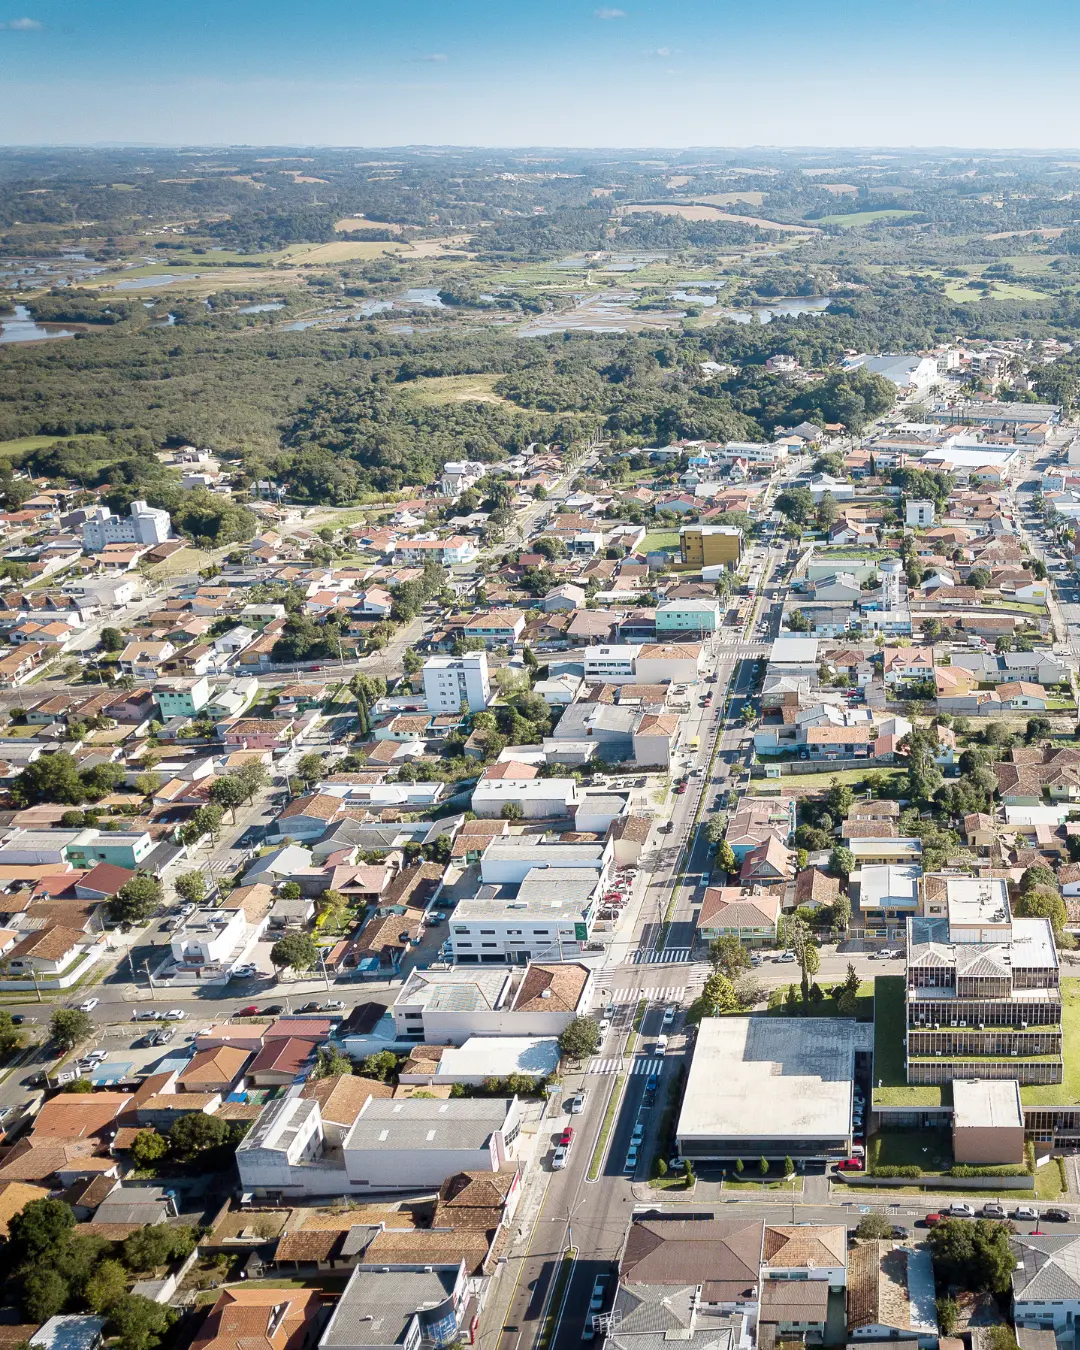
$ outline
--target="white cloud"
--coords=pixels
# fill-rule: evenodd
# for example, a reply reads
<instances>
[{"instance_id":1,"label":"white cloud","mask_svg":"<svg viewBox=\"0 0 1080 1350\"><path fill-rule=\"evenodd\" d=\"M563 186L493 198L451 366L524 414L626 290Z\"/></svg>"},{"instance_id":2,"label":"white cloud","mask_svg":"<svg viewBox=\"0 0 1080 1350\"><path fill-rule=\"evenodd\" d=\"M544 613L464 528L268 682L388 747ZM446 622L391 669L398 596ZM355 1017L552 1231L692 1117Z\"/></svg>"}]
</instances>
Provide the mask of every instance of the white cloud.
<instances>
[{"instance_id":1,"label":"white cloud","mask_svg":"<svg viewBox=\"0 0 1080 1350\"><path fill-rule=\"evenodd\" d=\"M28 31L39 30L43 28L43 24L39 21L26 17L24 17L4 23L0 23L0 29L15 31Z\"/></svg>"},{"instance_id":2,"label":"white cloud","mask_svg":"<svg viewBox=\"0 0 1080 1350\"><path fill-rule=\"evenodd\" d=\"M670 57L675 54L676 49L664 46L654 49L650 49L646 54L646 56L665 59Z\"/></svg>"},{"instance_id":3,"label":"white cloud","mask_svg":"<svg viewBox=\"0 0 1080 1350\"><path fill-rule=\"evenodd\" d=\"M448 55L441 53L434 53L421 58L426 62L442 63L448 61Z\"/></svg>"},{"instance_id":4,"label":"white cloud","mask_svg":"<svg viewBox=\"0 0 1080 1350\"><path fill-rule=\"evenodd\" d=\"M594 11L594 17L603 20L612 20L621 19L626 17L626 12L617 8L604 7Z\"/></svg>"}]
</instances>

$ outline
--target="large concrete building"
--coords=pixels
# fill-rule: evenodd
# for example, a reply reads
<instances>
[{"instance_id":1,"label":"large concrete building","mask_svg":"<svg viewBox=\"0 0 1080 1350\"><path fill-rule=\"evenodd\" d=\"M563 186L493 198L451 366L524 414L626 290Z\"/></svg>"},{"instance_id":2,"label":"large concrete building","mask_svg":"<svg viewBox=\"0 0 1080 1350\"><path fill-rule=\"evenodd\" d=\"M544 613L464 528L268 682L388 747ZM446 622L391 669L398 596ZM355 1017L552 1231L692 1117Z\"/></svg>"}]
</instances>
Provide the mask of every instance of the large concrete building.
<instances>
[{"instance_id":1,"label":"large concrete building","mask_svg":"<svg viewBox=\"0 0 1080 1350\"><path fill-rule=\"evenodd\" d=\"M700 1026L677 1128L677 1140L682 1156L693 1159L782 1158L803 1159L837 1157L847 1154L851 1143L855 1040L855 1023L839 1018L786 1019L723 1017L705 1019Z\"/></svg>"},{"instance_id":2,"label":"large concrete building","mask_svg":"<svg viewBox=\"0 0 1080 1350\"><path fill-rule=\"evenodd\" d=\"M115 517L107 507L99 506L93 508L82 529L83 548L89 552L101 552L107 545L117 543L130 543L152 546L165 542L171 536L171 518L168 511L149 507L145 501L132 501L129 517Z\"/></svg>"}]
</instances>

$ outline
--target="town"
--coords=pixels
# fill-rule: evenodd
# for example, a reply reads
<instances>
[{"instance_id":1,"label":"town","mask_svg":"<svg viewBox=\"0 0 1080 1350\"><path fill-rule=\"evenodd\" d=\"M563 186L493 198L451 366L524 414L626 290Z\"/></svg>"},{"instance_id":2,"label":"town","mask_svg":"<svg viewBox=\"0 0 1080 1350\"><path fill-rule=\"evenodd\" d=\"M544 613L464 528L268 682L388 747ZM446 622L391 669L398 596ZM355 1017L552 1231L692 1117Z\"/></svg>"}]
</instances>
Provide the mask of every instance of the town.
<instances>
[{"instance_id":1,"label":"town","mask_svg":"<svg viewBox=\"0 0 1080 1350\"><path fill-rule=\"evenodd\" d=\"M536 444L498 463L447 459L435 481L353 512L298 505L271 479L250 494L253 537L220 547L179 534L168 511L135 498L122 513L62 474L14 473L18 507L4 512L0 759L0 1037L2 1041L0 1197L8 1272L2 1343L93 1350L107 1333L138 1350L179 1334L197 1350L440 1345L649 1347L659 1338L738 1350L792 1343L1055 1350L1079 1318L1080 977L1070 973L1080 922L1079 594L1072 525L1080 516L1080 429L1060 404L1033 401L1030 345L977 342L844 359L881 406L860 428L806 419L762 441ZM226 453L188 445L157 451L188 492L232 496L238 468ZM795 358L776 352L768 368L805 379Z\"/></svg>"}]
</instances>

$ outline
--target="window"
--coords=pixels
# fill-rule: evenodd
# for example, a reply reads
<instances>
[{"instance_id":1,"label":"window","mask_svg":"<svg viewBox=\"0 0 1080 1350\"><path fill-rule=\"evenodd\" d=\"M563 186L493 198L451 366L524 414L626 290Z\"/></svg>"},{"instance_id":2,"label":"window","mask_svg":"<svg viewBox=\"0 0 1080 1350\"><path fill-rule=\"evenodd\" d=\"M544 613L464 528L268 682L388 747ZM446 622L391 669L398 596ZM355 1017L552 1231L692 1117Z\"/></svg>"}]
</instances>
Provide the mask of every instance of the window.
<instances>
[{"instance_id":1,"label":"window","mask_svg":"<svg viewBox=\"0 0 1080 1350\"><path fill-rule=\"evenodd\" d=\"M473 947L471 941L461 941L456 944L457 948L461 949L465 949Z\"/></svg>"},{"instance_id":2,"label":"window","mask_svg":"<svg viewBox=\"0 0 1080 1350\"><path fill-rule=\"evenodd\" d=\"M491 942L486 942L481 944L482 948L493 948L497 947L497 943Z\"/></svg>"},{"instance_id":3,"label":"window","mask_svg":"<svg viewBox=\"0 0 1080 1350\"><path fill-rule=\"evenodd\" d=\"M496 930L480 930L481 936L494 936Z\"/></svg>"}]
</instances>

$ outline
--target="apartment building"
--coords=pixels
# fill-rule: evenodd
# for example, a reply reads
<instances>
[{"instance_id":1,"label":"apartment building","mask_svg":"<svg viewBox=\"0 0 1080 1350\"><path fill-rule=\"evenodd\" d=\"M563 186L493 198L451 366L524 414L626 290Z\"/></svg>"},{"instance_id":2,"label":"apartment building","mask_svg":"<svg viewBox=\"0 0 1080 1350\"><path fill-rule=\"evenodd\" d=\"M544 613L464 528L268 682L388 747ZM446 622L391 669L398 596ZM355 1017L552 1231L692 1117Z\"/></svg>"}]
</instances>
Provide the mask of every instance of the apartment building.
<instances>
[{"instance_id":1,"label":"apartment building","mask_svg":"<svg viewBox=\"0 0 1080 1350\"><path fill-rule=\"evenodd\" d=\"M164 542L171 537L171 518L168 511L149 507L144 500L132 501L129 517L114 516L107 506L92 507L82 528L82 540L85 551L94 553L101 552L110 544L140 544L150 547Z\"/></svg>"},{"instance_id":2,"label":"apartment building","mask_svg":"<svg viewBox=\"0 0 1080 1350\"><path fill-rule=\"evenodd\" d=\"M743 541L742 532L735 526L695 526L683 526L680 531L680 551L682 564L693 566L706 566L722 564L733 570L737 568L742 555Z\"/></svg>"},{"instance_id":3,"label":"apartment building","mask_svg":"<svg viewBox=\"0 0 1080 1350\"><path fill-rule=\"evenodd\" d=\"M422 671L425 700L431 713L461 713L467 706L468 712L476 712L487 708L490 698L490 685L486 651L467 653L459 657L435 655L426 661Z\"/></svg>"}]
</instances>

